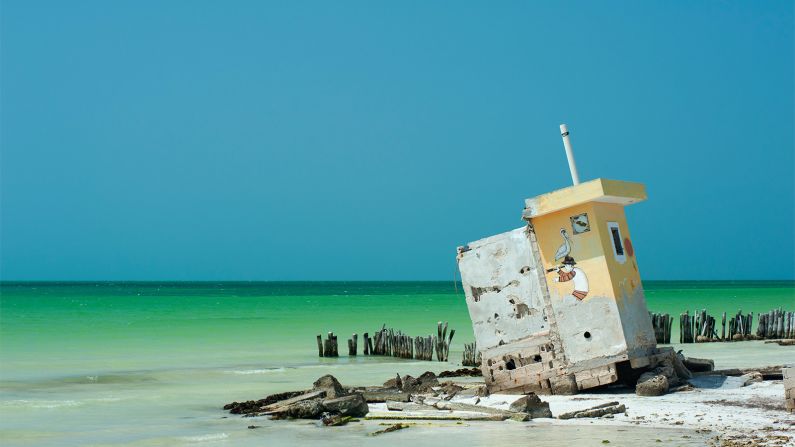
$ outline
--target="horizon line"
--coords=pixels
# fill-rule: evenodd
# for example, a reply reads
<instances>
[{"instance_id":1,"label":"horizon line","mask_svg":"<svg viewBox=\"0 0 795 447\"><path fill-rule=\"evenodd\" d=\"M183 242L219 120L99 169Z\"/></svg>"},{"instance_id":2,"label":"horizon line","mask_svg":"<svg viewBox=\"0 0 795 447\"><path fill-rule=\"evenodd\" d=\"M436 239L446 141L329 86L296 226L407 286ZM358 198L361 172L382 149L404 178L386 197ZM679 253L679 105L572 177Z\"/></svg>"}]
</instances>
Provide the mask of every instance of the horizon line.
<instances>
[{"instance_id":1,"label":"horizon line","mask_svg":"<svg viewBox=\"0 0 795 447\"><path fill-rule=\"evenodd\" d=\"M403 279L395 280L373 279L302 279L296 280L266 279L247 280L243 279L226 279L192 280L154 279L108 279L98 280L84 279L76 280L46 279L0 279L0 284L25 283L305 283L309 282L328 283L408 283L412 282L419 283L425 282L430 283L447 283L452 282L461 283L460 278L453 281L447 279ZM786 279L647 279L642 281L649 282L795 282L795 277Z\"/></svg>"}]
</instances>

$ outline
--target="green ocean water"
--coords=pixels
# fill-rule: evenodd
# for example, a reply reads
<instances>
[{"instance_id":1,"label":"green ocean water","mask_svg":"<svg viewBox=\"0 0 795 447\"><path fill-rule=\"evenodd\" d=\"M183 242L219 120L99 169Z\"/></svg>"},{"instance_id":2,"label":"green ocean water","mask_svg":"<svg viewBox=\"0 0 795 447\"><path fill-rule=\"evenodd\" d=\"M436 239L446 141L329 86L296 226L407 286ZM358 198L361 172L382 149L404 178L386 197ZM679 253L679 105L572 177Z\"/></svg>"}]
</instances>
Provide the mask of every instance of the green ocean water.
<instances>
[{"instance_id":1,"label":"green ocean water","mask_svg":"<svg viewBox=\"0 0 795 447\"><path fill-rule=\"evenodd\" d=\"M394 375L452 368L460 361L462 344L474 340L461 288L450 282L353 282L31 283L0 283L0 439L4 445L158 445L256 442L245 430L237 431L246 421L228 418L219 408L228 401L252 398L265 393L304 388L323 373L333 373L346 384L374 384ZM779 307L795 310L795 281L712 282L649 282L644 283L649 310L677 315L685 310L707 309L713 315L743 311L763 312ZM352 333L372 332L384 324L415 336L434 333L437 321L447 321L456 331L449 364L344 355L345 339ZM769 354L767 345L735 344L686 345L686 349L719 357L732 367L735 355L747 360L790 355L778 360L795 362L792 350ZM314 336L329 331L339 334L342 358L318 359ZM742 355L744 345L755 347ZM42 417L47 419L46 429L41 428Z\"/></svg>"},{"instance_id":2,"label":"green ocean water","mask_svg":"<svg viewBox=\"0 0 795 447\"><path fill-rule=\"evenodd\" d=\"M169 367L195 364L205 358L223 355L230 362L267 358L277 362L302 363L315 360L315 335L332 331L346 338L353 333L372 332L383 323L414 335L431 334L437 321L448 321L456 330L455 345L474 340L461 288L450 282L369 282L133 283L4 283L0 289L0 345L3 377L25 377L32 374L27 368L45 356L67 371L100 368L105 365L118 369L155 365ZM757 313L780 307L795 308L795 281L718 282L650 282L644 284L649 310L677 315L685 310L706 309L715 316L723 312L731 314L740 309ZM678 330L676 321L673 340Z\"/></svg>"}]
</instances>

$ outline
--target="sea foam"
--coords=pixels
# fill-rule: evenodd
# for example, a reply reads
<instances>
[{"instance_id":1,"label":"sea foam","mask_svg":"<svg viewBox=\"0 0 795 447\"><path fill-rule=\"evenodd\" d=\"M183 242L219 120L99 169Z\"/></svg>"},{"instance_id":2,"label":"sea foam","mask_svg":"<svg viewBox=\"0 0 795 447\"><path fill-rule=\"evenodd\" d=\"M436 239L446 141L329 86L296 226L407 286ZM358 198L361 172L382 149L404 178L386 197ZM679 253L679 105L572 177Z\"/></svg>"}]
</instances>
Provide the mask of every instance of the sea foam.
<instances>
[{"instance_id":1,"label":"sea foam","mask_svg":"<svg viewBox=\"0 0 795 447\"><path fill-rule=\"evenodd\" d=\"M194 436L189 436L179 437L178 439L182 441L191 442L201 442L216 441L226 439L230 436L225 433L213 433L215 434L210 434Z\"/></svg>"},{"instance_id":2,"label":"sea foam","mask_svg":"<svg viewBox=\"0 0 795 447\"><path fill-rule=\"evenodd\" d=\"M228 374L245 375L251 375L266 374L283 372L287 369L283 368L268 368L266 369L260 369L242 370L238 370L224 371Z\"/></svg>"}]
</instances>

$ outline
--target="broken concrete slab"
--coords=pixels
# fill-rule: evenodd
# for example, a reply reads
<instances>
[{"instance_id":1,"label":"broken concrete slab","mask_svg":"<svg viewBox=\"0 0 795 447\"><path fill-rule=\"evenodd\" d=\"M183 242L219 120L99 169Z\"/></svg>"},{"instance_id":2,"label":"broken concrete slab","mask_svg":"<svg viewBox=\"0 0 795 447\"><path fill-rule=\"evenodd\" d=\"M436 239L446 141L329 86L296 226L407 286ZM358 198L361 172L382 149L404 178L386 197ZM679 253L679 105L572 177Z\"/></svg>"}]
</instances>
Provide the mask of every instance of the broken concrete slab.
<instances>
[{"instance_id":1,"label":"broken concrete slab","mask_svg":"<svg viewBox=\"0 0 795 447\"><path fill-rule=\"evenodd\" d=\"M336 378L331 375L325 375L317 379L313 384L313 391L324 391L326 396L327 397L333 399L347 394L345 390Z\"/></svg>"},{"instance_id":2,"label":"broken concrete slab","mask_svg":"<svg viewBox=\"0 0 795 447\"><path fill-rule=\"evenodd\" d=\"M711 359L705 359L689 357L680 357L678 356L683 364L689 371L694 372L706 372L714 370L714 361Z\"/></svg>"},{"instance_id":3,"label":"broken concrete slab","mask_svg":"<svg viewBox=\"0 0 795 447\"><path fill-rule=\"evenodd\" d=\"M321 403L325 411L343 416L361 417L366 415L369 411L367 403L364 398L360 393L356 393L332 399L324 399Z\"/></svg>"},{"instance_id":4,"label":"broken concrete slab","mask_svg":"<svg viewBox=\"0 0 795 447\"><path fill-rule=\"evenodd\" d=\"M532 393L522 397L512 403L509 408L510 411L520 413L527 413L532 418L551 418L553 417L549 407L549 403L543 401L535 394Z\"/></svg>"},{"instance_id":5,"label":"broken concrete slab","mask_svg":"<svg viewBox=\"0 0 795 447\"><path fill-rule=\"evenodd\" d=\"M745 380L735 376L713 375L703 375L701 376L696 376L688 380L689 384L696 388L715 389L731 389L743 387Z\"/></svg>"},{"instance_id":6,"label":"broken concrete slab","mask_svg":"<svg viewBox=\"0 0 795 447\"><path fill-rule=\"evenodd\" d=\"M298 419L318 419L326 410L319 399L311 399L294 402L288 405L280 406L276 410L269 412L273 419L283 419L287 418Z\"/></svg>"},{"instance_id":7,"label":"broken concrete slab","mask_svg":"<svg viewBox=\"0 0 795 447\"><path fill-rule=\"evenodd\" d=\"M755 372L759 372L762 376L763 380L783 380L782 366L764 366L766 367L741 369L725 369L702 372L694 372L693 376L715 375L730 376L741 376L748 373Z\"/></svg>"},{"instance_id":8,"label":"broken concrete slab","mask_svg":"<svg viewBox=\"0 0 795 447\"><path fill-rule=\"evenodd\" d=\"M757 371L752 371L739 377L744 381L743 386L747 386L753 383L762 382L763 378L761 373Z\"/></svg>"},{"instance_id":9,"label":"broken concrete slab","mask_svg":"<svg viewBox=\"0 0 795 447\"><path fill-rule=\"evenodd\" d=\"M440 410L459 411L482 413L492 415L502 416L506 419L516 418L522 420L529 419L529 415L525 413L521 413L478 405L474 405L457 402L440 401L434 404L435 407Z\"/></svg>"},{"instance_id":10,"label":"broken concrete slab","mask_svg":"<svg viewBox=\"0 0 795 447\"><path fill-rule=\"evenodd\" d=\"M457 413L409 412L394 413L386 412L372 412L363 418L369 420L443 420L466 421L504 421L512 418L514 416L508 415L491 414L481 413Z\"/></svg>"},{"instance_id":11,"label":"broken concrete slab","mask_svg":"<svg viewBox=\"0 0 795 447\"><path fill-rule=\"evenodd\" d=\"M666 394L669 388L669 382L667 377L663 374L657 374L652 372L648 372L641 375L636 385L635 391L638 396L660 396Z\"/></svg>"}]
</instances>

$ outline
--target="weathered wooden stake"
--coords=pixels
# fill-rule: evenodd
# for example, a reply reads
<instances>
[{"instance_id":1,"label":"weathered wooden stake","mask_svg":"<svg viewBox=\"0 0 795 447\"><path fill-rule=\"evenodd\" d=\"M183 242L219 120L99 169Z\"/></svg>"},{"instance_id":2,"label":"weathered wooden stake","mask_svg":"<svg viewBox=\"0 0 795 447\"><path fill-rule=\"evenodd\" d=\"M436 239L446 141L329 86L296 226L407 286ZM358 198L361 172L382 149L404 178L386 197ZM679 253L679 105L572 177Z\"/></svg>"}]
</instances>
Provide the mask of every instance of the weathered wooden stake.
<instances>
[{"instance_id":1,"label":"weathered wooden stake","mask_svg":"<svg viewBox=\"0 0 795 447\"><path fill-rule=\"evenodd\" d=\"M721 340L724 341L725 341L726 337L725 338L726 332L726 312L723 312L722 317L722 325Z\"/></svg>"}]
</instances>

